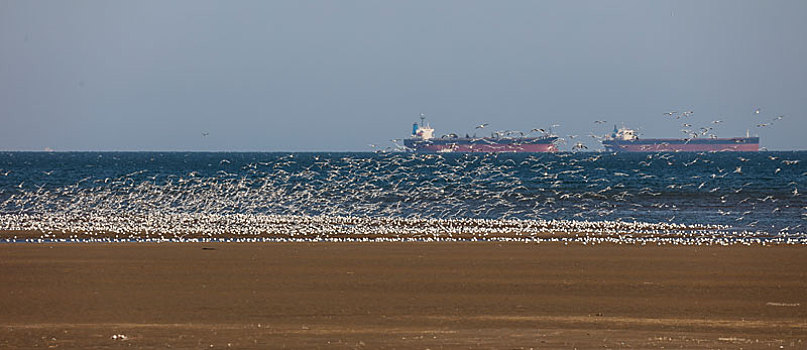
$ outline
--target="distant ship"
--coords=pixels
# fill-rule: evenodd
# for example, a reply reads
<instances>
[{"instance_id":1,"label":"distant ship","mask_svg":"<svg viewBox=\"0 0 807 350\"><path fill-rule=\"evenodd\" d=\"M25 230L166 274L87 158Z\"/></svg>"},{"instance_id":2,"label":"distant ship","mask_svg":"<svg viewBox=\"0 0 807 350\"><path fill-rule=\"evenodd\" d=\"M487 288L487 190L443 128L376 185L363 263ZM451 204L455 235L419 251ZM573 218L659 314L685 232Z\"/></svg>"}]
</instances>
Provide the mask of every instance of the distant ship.
<instances>
[{"instance_id":1,"label":"distant ship","mask_svg":"<svg viewBox=\"0 0 807 350\"><path fill-rule=\"evenodd\" d=\"M410 150L423 153L477 152L508 152L512 153L531 152L557 152L555 142L559 137L547 134L537 137L526 137L521 133L516 132L520 136L511 136L515 133L495 133L490 137L478 137L466 135L462 137L455 134L444 135L438 138L434 138L434 129L427 125L421 116L421 124L414 122L411 137L404 140L404 145Z\"/></svg>"},{"instance_id":2,"label":"distant ship","mask_svg":"<svg viewBox=\"0 0 807 350\"><path fill-rule=\"evenodd\" d=\"M751 137L747 135L744 137L722 138L685 138L681 139L667 138L651 138L645 139L639 138L635 130L626 128L617 129L615 126L613 133L601 142L607 150L613 152L718 152L726 151L751 152L759 151L759 137Z\"/></svg>"}]
</instances>

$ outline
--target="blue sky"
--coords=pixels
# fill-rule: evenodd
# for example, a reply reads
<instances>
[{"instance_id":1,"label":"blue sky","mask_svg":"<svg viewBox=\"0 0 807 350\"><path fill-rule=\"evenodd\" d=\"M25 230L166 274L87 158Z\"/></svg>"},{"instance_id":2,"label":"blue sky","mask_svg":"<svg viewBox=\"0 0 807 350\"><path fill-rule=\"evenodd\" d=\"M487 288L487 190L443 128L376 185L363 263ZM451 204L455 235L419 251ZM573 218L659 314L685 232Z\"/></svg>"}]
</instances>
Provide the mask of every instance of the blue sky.
<instances>
[{"instance_id":1,"label":"blue sky","mask_svg":"<svg viewBox=\"0 0 807 350\"><path fill-rule=\"evenodd\" d=\"M773 150L807 149L807 40L806 1L188 1L0 1L0 150L142 150L283 151L370 150L369 144L391 144L388 140L407 136L420 113L425 113L438 134L474 132L474 125L488 122L493 130L526 130L560 124L554 131L562 136L577 135L593 149L600 148L588 133L604 134L616 124L638 128L645 137L679 137L683 123L715 127L717 136L761 135L761 145ZM687 120L664 117L665 111L695 111ZM756 127L780 115L786 116L767 127Z\"/></svg>"}]
</instances>

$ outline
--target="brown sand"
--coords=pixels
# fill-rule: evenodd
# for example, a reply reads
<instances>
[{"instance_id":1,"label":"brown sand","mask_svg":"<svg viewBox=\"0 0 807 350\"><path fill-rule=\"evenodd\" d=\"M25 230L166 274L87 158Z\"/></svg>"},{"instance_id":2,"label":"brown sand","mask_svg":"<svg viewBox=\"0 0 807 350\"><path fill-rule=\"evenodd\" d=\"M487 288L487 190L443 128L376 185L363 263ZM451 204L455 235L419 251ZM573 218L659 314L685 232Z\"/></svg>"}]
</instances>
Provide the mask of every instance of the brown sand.
<instances>
[{"instance_id":1,"label":"brown sand","mask_svg":"<svg viewBox=\"0 0 807 350\"><path fill-rule=\"evenodd\" d=\"M352 243L6 244L0 246L0 348L290 348L688 348L807 348L807 248L800 246L755 246L707 247L476 243ZM111 339L121 333L126 339Z\"/></svg>"}]
</instances>

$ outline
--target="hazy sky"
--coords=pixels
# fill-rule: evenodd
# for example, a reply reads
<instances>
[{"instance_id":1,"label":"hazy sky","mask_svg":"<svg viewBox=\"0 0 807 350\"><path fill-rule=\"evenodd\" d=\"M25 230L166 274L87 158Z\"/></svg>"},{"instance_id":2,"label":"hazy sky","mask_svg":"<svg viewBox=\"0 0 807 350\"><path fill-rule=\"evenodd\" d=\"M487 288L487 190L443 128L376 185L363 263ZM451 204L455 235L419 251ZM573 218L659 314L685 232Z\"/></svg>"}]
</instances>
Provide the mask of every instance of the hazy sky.
<instances>
[{"instance_id":1,"label":"hazy sky","mask_svg":"<svg viewBox=\"0 0 807 350\"><path fill-rule=\"evenodd\" d=\"M578 134L593 148L600 148L587 133L607 133L615 123L639 128L644 137L679 137L682 121L700 127L718 119L717 136L743 136L748 129L762 137L761 145L773 150L807 148L807 1L409 1L18 1L0 0L0 150L233 150L280 151L370 150L369 143L390 145L389 139L407 137L420 113L425 113L438 134L473 132L473 127L486 121L493 130L523 130L560 124L555 130L559 135ZM671 120L664 111L695 111L689 120ZM781 114L785 118L766 128L755 127Z\"/></svg>"}]
</instances>

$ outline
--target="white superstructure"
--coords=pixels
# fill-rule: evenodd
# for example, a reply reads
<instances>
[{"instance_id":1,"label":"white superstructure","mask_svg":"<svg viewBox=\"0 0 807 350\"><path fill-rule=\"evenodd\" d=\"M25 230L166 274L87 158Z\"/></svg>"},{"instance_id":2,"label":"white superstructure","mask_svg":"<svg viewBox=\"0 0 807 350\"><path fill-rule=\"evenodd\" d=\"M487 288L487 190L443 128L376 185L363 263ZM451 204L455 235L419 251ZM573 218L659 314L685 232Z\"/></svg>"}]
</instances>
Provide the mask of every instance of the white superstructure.
<instances>
[{"instance_id":1,"label":"white superstructure","mask_svg":"<svg viewBox=\"0 0 807 350\"><path fill-rule=\"evenodd\" d=\"M428 140L433 138L434 131L435 130L425 123L425 117L421 115L421 121L420 125L417 124L413 124L413 130L412 134L414 137L418 137L423 140Z\"/></svg>"},{"instance_id":2,"label":"white superstructure","mask_svg":"<svg viewBox=\"0 0 807 350\"><path fill-rule=\"evenodd\" d=\"M612 139L618 140L629 141L638 139L638 133L633 129L624 128L624 127L618 129L614 126L614 130L611 136Z\"/></svg>"}]
</instances>

